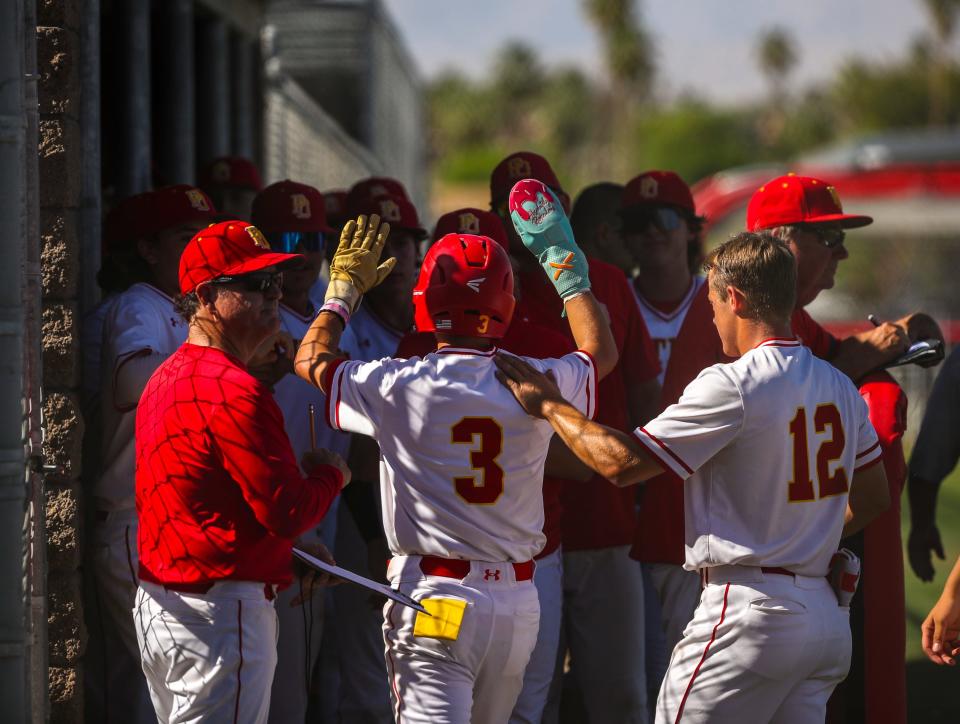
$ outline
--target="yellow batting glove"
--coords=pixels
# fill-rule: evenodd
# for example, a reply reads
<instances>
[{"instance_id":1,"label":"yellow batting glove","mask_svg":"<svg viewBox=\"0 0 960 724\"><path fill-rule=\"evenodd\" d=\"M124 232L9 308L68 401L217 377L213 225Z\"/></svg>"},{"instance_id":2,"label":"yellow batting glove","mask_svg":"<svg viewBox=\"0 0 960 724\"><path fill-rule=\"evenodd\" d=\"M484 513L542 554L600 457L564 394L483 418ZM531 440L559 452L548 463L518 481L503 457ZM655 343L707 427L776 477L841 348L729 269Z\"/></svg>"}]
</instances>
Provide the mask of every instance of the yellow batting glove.
<instances>
[{"instance_id":1,"label":"yellow batting glove","mask_svg":"<svg viewBox=\"0 0 960 724\"><path fill-rule=\"evenodd\" d=\"M381 223L378 215L374 214L368 218L362 215L346 224L341 233L340 241L330 265L330 281L324 301L339 300L347 307L350 314L355 310L363 294L382 282L395 266L397 260L392 257L380 264L380 258L390 230L388 222Z\"/></svg>"}]
</instances>

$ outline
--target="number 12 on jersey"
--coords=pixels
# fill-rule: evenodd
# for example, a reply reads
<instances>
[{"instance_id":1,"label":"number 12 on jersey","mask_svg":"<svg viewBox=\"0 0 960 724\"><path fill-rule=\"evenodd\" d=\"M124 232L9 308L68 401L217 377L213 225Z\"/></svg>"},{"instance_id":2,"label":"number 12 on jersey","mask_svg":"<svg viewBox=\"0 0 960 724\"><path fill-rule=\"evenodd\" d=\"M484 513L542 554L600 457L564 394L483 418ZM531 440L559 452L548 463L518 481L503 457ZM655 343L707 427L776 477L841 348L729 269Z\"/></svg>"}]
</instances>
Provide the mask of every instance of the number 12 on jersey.
<instances>
[{"instance_id":1,"label":"number 12 on jersey","mask_svg":"<svg viewBox=\"0 0 960 724\"><path fill-rule=\"evenodd\" d=\"M503 432L499 423L491 417L465 417L451 427L451 442L455 444L478 445L470 451L470 466L479 472L479 476L454 477L454 486L458 495L470 504L489 505L497 502L504 489L504 471L496 461L502 451Z\"/></svg>"},{"instance_id":2,"label":"number 12 on jersey","mask_svg":"<svg viewBox=\"0 0 960 724\"><path fill-rule=\"evenodd\" d=\"M831 403L817 405L814 415L814 426L816 433L821 434L830 428L830 437L821 443L816 454L816 470L818 485L818 496L815 496L813 481L810 473L807 416L807 410L803 407L798 408L795 416L789 425L789 431L793 441L793 478L788 484L788 501L793 502L810 502L815 500L846 493L848 489L847 473L841 465L831 474L830 469L831 464L842 456L845 446L845 435L840 414L835 405Z\"/></svg>"}]
</instances>

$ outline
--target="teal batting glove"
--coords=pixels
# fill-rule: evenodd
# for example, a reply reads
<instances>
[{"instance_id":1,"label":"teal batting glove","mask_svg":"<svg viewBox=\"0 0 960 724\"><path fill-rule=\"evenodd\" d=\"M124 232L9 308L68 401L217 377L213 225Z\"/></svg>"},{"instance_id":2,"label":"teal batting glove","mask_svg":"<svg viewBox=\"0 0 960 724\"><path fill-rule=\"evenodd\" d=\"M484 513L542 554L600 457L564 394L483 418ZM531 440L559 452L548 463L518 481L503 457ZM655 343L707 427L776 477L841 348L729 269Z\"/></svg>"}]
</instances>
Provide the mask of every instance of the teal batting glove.
<instances>
[{"instance_id":1,"label":"teal batting glove","mask_svg":"<svg viewBox=\"0 0 960 724\"><path fill-rule=\"evenodd\" d=\"M526 247L538 260L562 299L568 299L590 289L589 267L586 257L575 241L571 226L559 200L550 188L541 182L533 179L524 179L515 184L509 196L510 215L517 233Z\"/></svg>"}]
</instances>

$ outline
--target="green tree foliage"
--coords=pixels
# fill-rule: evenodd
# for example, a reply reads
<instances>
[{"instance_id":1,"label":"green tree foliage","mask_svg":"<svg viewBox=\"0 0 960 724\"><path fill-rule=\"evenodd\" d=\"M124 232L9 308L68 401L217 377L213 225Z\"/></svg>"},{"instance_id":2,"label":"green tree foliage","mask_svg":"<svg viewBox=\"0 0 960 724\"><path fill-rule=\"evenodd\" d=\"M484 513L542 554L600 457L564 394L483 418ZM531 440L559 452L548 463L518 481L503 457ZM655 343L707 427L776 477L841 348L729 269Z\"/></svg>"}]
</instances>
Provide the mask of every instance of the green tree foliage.
<instances>
[{"instance_id":1,"label":"green tree foliage","mask_svg":"<svg viewBox=\"0 0 960 724\"><path fill-rule=\"evenodd\" d=\"M770 83L774 99L780 101L785 95L786 78L795 66L798 60L794 42L788 32L784 29L775 27L762 32L757 47L757 55L760 68Z\"/></svg>"},{"instance_id":2,"label":"green tree foliage","mask_svg":"<svg viewBox=\"0 0 960 724\"><path fill-rule=\"evenodd\" d=\"M950 73L953 64L950 57L949 46L955 33L960 9L960 0L922 0L928 12L933 26L936 42L928 73L930 94L929 103L929 121L933 126L945 122L951 95Z\"/></svg>"}]
</instances>

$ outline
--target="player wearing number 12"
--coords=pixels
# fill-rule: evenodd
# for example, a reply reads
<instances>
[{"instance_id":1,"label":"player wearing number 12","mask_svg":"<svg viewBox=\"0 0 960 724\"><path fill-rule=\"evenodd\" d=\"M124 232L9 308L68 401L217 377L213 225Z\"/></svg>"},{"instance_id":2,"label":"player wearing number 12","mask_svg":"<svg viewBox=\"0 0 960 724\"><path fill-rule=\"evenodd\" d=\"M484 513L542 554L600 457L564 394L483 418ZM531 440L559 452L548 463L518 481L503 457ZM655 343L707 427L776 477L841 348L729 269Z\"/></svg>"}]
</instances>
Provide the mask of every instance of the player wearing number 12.
<instances>
[{"instance_id":1,"label":"player wearing number 12","mask_svg":"<svg viewBox=\"0 0 960 724\"><path fill-rule=\"evenodd\" d=\"M823 722L827 698L849 667L851 642L847 608L841 607L825 576L842 534L857 532L890 503L877 435L869 423L867 407L847 376L817 358L792 335L789 322L795 298L796 264L787 245L770 235L743 233L717 248L707 260L709 298L725 354L738 360L706 368L660 416L630 435L587 421L564 401L548 378L513 359L497 357L501 379L530 413L548 419L569 448L599 473L620 486L644 481L664 471L684 485L686 570L699 570L704 587L695 615L675 649L657 701L656 722Z\"/></svg>"},{"instance_id":2,"label":"player wearing number 12","mask_svg":"<svg viewBox=\"0 0 960 724\"><path fill-rule=\"evenodd\" d=\"M524 670L538 637L539 597L532 581L535 556L544 545L542 487L544 465L553 432L549 424L526 414L495 378L495 342L506 333L514 308L512 268L503 246L485 236L449 233L434 245L425 257L413 296L418 331L436 333L437 352L407 360L349 361L336 356L339 337L360 295L383 278L376 266L386 233L373 215L365 229L363 217L346 225L332 267L325 307L301 343L296 360L297 373L328 392L327 416L333 428L375 437L380 444L383 523L392 556L387 575L392 586L420 601L432 616L389 603L383 608L387 666L396 721L430 724L501 724L509 718L522 686ZM590 418L596 406L596 382L615 366L618 354L608 325L590 290L585 258L573 240L558 200L543 184L529 180L518 198L531 250L539 256L562 298L579 350L559 359L527 361L551 375L577 409Z\"/></svg>"}]
</instances>

